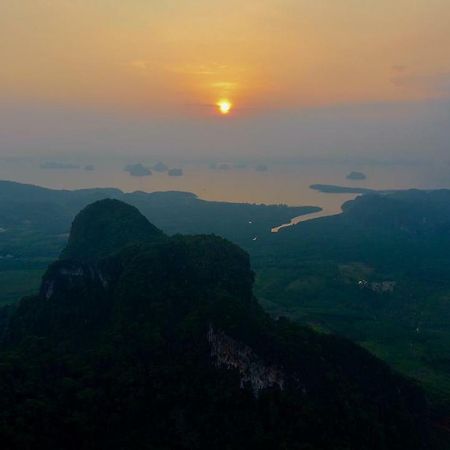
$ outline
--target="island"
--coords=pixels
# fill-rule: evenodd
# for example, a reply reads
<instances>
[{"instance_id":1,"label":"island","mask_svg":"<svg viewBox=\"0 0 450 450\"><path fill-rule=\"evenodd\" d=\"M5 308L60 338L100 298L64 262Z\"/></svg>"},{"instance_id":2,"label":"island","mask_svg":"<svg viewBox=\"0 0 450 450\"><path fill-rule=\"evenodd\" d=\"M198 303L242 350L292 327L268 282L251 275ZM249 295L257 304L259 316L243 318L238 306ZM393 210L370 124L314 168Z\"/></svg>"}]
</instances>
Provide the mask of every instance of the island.
<instances>
[{"instance_id":1,"label":"island","mask_svg":"<svg viewBox=\"0 0 450 450\"><path fill-rule=\"evenodd\" d=\"M183 176L183 170L178 168L174 168L169 170L168 173L169 176L176 177Z\"/></svg>"},{"instance_id":2,"label":"island","mask_svg":"<svg viewBox=\"0 0 450 450\"><path fill-rule=\"evenodd\" d=\"M165 164L161 162L157 162L153 167L153 171L154 170L157 172L167 172L168 170L168 166Z\"/></svg>"},{"instance_id":3,"label":"island","mask_svg":"<svg viewBox=\"0 0 450 450\"><path fill-rule=\"evenodd\" d=\"M323 193L346 194L364 194L376 192L377 191L367 188L349 187L332 185L322 184L314 184L310 185L310 189L312 189Z\"/></svg>"},{"instance_id":4,"label":"island","mask_svg":"<svg viewBox=\"0 0 450 450\"><path fill-rule=\"evenodd\" d=\"M357 181L358 180L363 180L367 179L367 177L364 173L355 171L351 171L346 177L346 179L351 180Z\"/></svg>"},{"instance_id":5,"label":"island","mask_svg":"<svg viewBox=\"0 0 450 450\"><path fill-rule=\"evenodd\" d=\"M143 177L152 175L152 173L150 169L144 166L140 163L136 163L138 164L133 164L127 165L124 169L124 171L128 172L131 176L136 177Z\"/></svg>"},{"instance_id":6,"label":"island","mask_svg":"<svg viewBox=\"0 0 450 450\"><path fill-rule=\"evenodd\" d=\"M267 172L268 170L268 166L264 164L258 164L257 166L256 164L255 170L258 172Z\"/></svg>"}]
</instances>

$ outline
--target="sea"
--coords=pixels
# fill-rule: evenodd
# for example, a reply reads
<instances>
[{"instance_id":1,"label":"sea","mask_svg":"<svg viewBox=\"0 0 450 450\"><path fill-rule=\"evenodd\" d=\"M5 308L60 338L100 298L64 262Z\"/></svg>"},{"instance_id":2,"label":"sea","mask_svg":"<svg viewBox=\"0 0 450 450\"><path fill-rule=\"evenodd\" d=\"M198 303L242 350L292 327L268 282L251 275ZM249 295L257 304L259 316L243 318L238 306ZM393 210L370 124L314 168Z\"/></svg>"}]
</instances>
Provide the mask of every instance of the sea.
<instances>
[{"instance_id":1,"label":"sea","mask_svg":"<svg viewBox=\"0 0 450 450\"><path fill-rule=\"evenodd\" d=\"M151 168L160 159L132 158L81 158L71 161L52 158L1 158L0 163L0 179L33 184L54 189L73 189L115 187L127 192L184 191L193 193L204 200L264 204L286 204L292 206L319 206L323 211L310 217L338 214L344 202L354 199L356 194L339 194L321 193L309 187L314 184L324 184L370 188L380 190L403 189L431 189L450 188L450 168L449 164L420 162L376 162L328 161L324 160L279 162L269 161L262 162L222 161L162 161L170 168L182 169L183 176L169 176L167 172L152 171L152 175L140 177L131 176L124 168L129 164L141 163L145 167ZM366 179L353 181L346 178L352 170L366 174Z\"/></svg>"}]
</instances>

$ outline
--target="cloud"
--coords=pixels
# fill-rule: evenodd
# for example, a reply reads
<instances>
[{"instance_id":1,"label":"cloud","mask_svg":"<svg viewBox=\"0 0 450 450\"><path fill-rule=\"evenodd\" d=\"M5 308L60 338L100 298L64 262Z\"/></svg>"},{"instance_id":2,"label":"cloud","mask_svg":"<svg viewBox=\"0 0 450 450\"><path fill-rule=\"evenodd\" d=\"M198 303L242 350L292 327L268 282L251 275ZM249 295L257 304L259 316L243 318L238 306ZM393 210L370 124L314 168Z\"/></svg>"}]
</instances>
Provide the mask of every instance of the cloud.
<instances>
[{"instance_id":1,"label":"cloud","mask_svg":"<svg viewBox=\"0 0 450 450\"><path fill-rule=\"evenodd\" d=\"M216 75L220 74L229 70L228 66L224 64L214 63L208 64L186 64L179 66L175 66L171 68L171 70L180 73L192 75L204 75L202 76Z\"/></svg>"},{"instance_id":2,"label":"cloud","mask_svg":"<svg viewBox=\"0 0 450 450\"><path fill-rule=\"evenodd\" d=\"M450 72L441 72L443 73L423 74L417 74L409 73L393 76L391 79L394 85L403 88L410 88L418 90L429 95L438 96L450 96Z\"/></svg>"},{"instance_id":3,"label":"cloud","mask_svg":"<svg viewBox=\"0 0 450 450\"><path fill-rule=\"evenodd\" d=\"M401 64L396 64L391 67L391 68L393 72L401 73L406 71L408 68L408 66Z\"/></svg>"},{"instance_id":4,"label":"cloud","mask_svg":"<svg viewBox=\"0 0 450 450\"><path fill-rule=\"evenodd\" d=\"M141 60L130 61L129 66L130 66L140 71L146 71L149 69L149 65L150 67L149 61Z\"/></svg>"},{"instance_id":5,"label":"cloud","mask_svg":"<svg viewBox=\"0 0 450 450\"><path fill-rule=\"evenodd\" d=\"M223 81L221 82L216 82L211 84L211 86L215 88L224 89L228 90L229 89L233 89L237 87L238 83L234 82L229 82Z\"/></svg>"}]
</instances>

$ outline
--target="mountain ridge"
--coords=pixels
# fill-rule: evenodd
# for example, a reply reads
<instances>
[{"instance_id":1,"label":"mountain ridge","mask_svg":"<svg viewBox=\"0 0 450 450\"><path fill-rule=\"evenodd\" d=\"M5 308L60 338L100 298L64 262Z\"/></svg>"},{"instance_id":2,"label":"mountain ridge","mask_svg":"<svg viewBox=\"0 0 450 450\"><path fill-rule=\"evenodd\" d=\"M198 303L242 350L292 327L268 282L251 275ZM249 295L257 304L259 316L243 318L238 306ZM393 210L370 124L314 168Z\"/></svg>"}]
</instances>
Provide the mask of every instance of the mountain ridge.
<instances>
[{"instance_id":1,"label":"mountain ridge","mask_svg":"<svg viewBox=\"0 0 450 450\"><path fill-rule=\"evenodd\" d=\"M121 217L141 221L141 217L132 206L104 200L89 206L75 218L70 245L76 252L63 252L60 260L49 267L39 295L24 299L12 317L0 355L0 390L5 396L0 398L0 436L14 448L24 448L19 439L35 443L34 448L130 448L187 449L198 448L237 449L250 447L268 449L344 448L393 449L405 444L410 448L427 448L429 442L426 401L418 388L392 371L382 362L348 341L334 336L318 334L282 318L273 321L260 307L252 292L254 278L248 255L236 245L216 236L208 235L167 237L152 230L151 238L136 243L136 234L124 232L114 249L104 245L104 238L92 239L96 233L106 233L121 226ZM83 233L92 234L86 258ZM98 228L98 223L107 223L109 218L110 226ZM68 431L73 438L69 443L65 437ZM7 383L14 371L16 381ZM18 398L12 403L7 400L12 395ZM19 430L14 423L26 423ZM20 380L31 380L25 386Z\"/></svg>"}]
</instances>

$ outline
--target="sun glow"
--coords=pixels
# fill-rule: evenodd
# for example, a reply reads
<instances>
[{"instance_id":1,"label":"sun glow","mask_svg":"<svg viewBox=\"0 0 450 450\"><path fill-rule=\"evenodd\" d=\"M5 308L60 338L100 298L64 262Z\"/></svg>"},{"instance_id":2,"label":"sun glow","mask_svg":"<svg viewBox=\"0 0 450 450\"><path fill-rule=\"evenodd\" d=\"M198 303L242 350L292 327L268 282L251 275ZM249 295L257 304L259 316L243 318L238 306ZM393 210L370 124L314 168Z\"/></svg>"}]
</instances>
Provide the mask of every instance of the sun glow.
<instances>
[{"instance_id":1,"label":"sun glow","mask_svg":"<svg viewBox=\"0 0 450 450\"><path fill-rule=\"evenodd\" d=\"M217 102L217 106L219 110L219 111L222 115L226 115L229 114L233 106L231 102L229 100L225 99L221 99L221 100Z\"/></svg>"}]
</instances>

